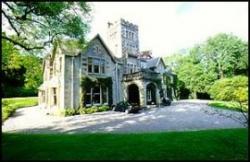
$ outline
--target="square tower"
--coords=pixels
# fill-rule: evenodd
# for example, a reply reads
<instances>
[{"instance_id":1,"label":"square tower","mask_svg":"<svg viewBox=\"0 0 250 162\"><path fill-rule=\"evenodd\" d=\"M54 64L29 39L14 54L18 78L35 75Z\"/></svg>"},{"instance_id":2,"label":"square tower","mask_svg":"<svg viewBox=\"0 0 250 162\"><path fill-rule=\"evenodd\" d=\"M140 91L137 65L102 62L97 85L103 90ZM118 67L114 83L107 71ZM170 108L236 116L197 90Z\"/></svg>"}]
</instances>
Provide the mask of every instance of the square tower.
<instances>
[{"instance_id":1,"label":"square tower","mask_svg":"<svg viewBox=\"0 0 250 162\"><path fill-rule=\"evenodd\" d=\"M116 57L120 58L125 57L128 55L137 55L139 52L139 43L138 30L138 26L129 22L124 20L125 19L120 19L117 21L112 22L114 23L108 22L108 43L112 51Z\"/></svg>"}]
</instances>

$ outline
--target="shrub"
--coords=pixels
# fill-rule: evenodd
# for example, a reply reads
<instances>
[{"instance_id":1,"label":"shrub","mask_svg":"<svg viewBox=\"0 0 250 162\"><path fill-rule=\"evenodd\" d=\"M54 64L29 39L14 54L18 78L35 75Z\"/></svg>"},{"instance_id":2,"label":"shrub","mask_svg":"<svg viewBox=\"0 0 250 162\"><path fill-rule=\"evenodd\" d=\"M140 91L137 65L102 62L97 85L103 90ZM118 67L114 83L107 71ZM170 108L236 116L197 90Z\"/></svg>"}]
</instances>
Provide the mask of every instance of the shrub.
<instances>
[{"instance_id":1,"label":"shrub","mask_svg":"<svg viewBox=\"0 0 250 162\"><path fill-rule=\"evenodd\" d=\"M215 82L211 87L209 91L209 93L213 99L217 100L228 101L240 101L247 100L248 92L248 78L244 76L235 76L237 77L227 78L222 79L215 81Z\"/></svg>"},{"instance_id":2,"label":"shrub","mask_svg":"<svg viewBox=\"0 0 250 162\"><path fill-rule=\"evenodd\" d=\"M105 105L103 105L98 108L98 112L106 111L109 110L109 107Z\"/></svg>"},{"instance_id":3,"label":"shrub","mask_svg":"<svg viewBox=\"0 0 250 162\"><path fill-rule=\"evenodd\" d=\"M235 101L241 104L241 106L246 107L244 106L248 105L248 77L244 76L234 76L236 77L222 79L215 81L215 82L211 87L209 91L210 94L212 98L216 100L227 101Z\"/></svg>"},{"instance_id":4,"label":"shrub","mask_svg":"<svg viewBox=\"0 0 250 162\"><path fill-rule=\"evenodd\" d=\"M85 112L87 113L85 114L89 114L94 113L98 111L98 107L96 106L91 106L93 107L86 108Z\"/></svg>"},{"instance_id":5,"label":"shrub","mask_svg":"<svg viewBox=\"0 0 250 162\"><path fill-rule=\"evenodd\" d=\"M78 114L77 110L73 108L66 108L65 111L65 116L69 116L76 115Z\"/></svg>"},{"instance_id":6,"label":"shrub","mask_svg":"<svg viewBox=\"0 0 250 162\"><path fill-rule=\"evenodd\" d=\"M79 114L81 115L86 114L86 109L87 108L83 107L79 109L78 110Z\"/></svg>"},{"instance_id":7,"label":"shrub","mask_svg":"<svg viewBox=\"0 0 250 162\"><path fill-rule=\"evenodd\" d=\"M130 107L130 104L126 101L122 101L118 103L117 104L115 107L115 111L120 111L125 112L126 108L127 110L129 105Z\"/></svg>"}]
</instances>

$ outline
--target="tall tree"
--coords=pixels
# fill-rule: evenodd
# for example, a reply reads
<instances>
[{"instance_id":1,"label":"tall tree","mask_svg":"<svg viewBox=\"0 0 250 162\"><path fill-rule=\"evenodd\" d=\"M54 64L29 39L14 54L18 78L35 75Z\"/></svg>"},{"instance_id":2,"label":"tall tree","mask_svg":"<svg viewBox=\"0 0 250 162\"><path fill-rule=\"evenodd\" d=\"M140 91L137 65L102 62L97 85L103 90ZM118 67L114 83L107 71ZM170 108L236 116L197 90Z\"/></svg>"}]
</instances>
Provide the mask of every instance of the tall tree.
<instances>
[{"instance_id":1,"label":"tall tree","mask_svg":"<svg viewBox=\"0 0 250 162\"><path fill-rule=\"evenodd\" d=\"M85 36L89 29L88 24L90 20L90 6L85 2L36 2L26 1L24 2L2 2L2 12L3 22L6 22L14 33L15 37L8 35L2 35L2 39L8 40L10 42L28 51L36 49L43 49L54 42L57 39L61 37L67 37L76 39L82 42L84 41ZM10 33L6 28L3 28L3 32Z\"/></svg>"},{"instance_id":2,"label":"tall tree","mask_svg":"<svg viewBox=\"0 0 250 162\"><path fill-rule=\"evenodd\" d=\"M37 89L40 84L41 84L42 80L42 59L38 57L35 55L20 53L20 51L11 43L4 39L2 39L2 66L1 77L2 81L1 86L2 86L3 94L4 97L25 96L30 95L34 95L37 93Z\"/></svg>"},{"instance_id":3,"label":"tall tree","mask_svg":"<svg viewBox=\"0 0 250 162\"><path fill-rule=\"evenodd\" d=\"M230 76L236 75L240 72L243 71L247 74L248 64L248 44L236 36L232 35L233 34L220 33L208 39L203 46L203 50L202 55L203 61L207 66L207 68L215 70L218 76L218 79L228 77L232 77Z\"/></svg>"}]
</instances>

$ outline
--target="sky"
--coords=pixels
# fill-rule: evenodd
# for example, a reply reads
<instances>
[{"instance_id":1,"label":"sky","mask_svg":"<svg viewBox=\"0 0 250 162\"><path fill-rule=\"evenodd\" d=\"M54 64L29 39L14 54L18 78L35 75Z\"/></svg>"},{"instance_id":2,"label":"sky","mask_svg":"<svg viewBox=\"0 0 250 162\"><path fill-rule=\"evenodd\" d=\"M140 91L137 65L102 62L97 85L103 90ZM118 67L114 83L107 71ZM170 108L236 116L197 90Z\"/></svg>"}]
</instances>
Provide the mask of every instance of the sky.
<instances>
[{"instance_id":1,"label":"sky","mask_svg":"<svg viewBox=\"0 0 250 162\"><path fill-rule=\"evenodd\" d=\"M165 56L170 55L176 52L191 48L195 45L203 42L208 39L208 37L213 36L221 32L227 33L231 33L248 42L248 2L91 2L90 4L92 8L92 21L90 24L91 30L87 37L89 39L93 38L98 32L107 43L107 22L117 20L120 18L124 18L126 20L139 26L139 39L140 51L148 50L152 50L154 56Z\"/></svg>"}]
</instances>

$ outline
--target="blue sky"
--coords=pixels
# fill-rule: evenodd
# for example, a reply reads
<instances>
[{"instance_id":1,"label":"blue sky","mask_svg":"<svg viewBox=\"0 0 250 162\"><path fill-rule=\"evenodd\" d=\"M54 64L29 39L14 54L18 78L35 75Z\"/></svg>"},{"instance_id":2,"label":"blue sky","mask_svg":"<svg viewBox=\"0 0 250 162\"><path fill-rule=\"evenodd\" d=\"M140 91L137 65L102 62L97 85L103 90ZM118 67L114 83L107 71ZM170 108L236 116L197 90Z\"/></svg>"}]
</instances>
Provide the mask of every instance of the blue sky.
<instances>
[{"instance_id":1,"label":"blue sky","mask_svg":"<svg viewBox=\"0 0 250 162\"><path fill-rule=\"evenodd\" d=\"M190 11L192 11L192 7L196 4L193 2L184 2L182 3L177 6L176 13L179 14L184 14Z\"/></svg>"},{"instance_id":2,"label":"blue sky","mask_svg":"<svg viewBox=\"0 0 250 162\"><path fill-rule=\"evenodd\" d=\"M92 2L91 5L93 9L92 13L93 17L91 25L91 31L88 36L90 40L94 35L98 33L106 40L107 26L107 21L112 21L121 18L121 17L129 21L138 25L139 27L140 50L152 50L154 56L166 56L182 49L190 48L196 44L205 41L210 36L212 36L220 32L231 33L238 36L244 40L248 40L248 2Z\"/></svg>"}]
</instances>

